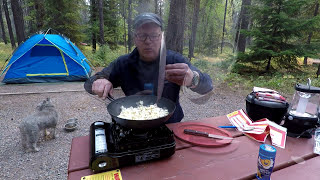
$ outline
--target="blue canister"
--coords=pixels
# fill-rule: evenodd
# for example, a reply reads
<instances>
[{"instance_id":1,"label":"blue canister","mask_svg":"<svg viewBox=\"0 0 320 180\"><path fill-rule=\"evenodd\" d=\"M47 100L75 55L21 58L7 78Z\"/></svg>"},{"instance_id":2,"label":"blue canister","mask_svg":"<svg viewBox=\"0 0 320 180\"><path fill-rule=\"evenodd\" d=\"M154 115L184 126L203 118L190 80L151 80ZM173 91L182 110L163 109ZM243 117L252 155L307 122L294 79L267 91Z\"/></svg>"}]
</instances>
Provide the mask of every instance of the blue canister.
<instances>
[{"instance_id":1,"label":"blue canister","mask_svg":"<svg viewBox=\"0 0 320 180\"><path fill-rule=\"evenodd\" d=\"M144 86L144 90L149 90L152 96L153 94L154 96L154 87L152 83L145 83Z\"/></svg>"},{"instance_id":2,"label":"blue canister","mask_svg":"<svg viewBox=\"0 0 320 180\"><path fill-rule=\"evenodd\" d=\"M257 174L256 176L258 180L270 180L271 174L272 173L275 161L276 153L276 148L273 147L273 146L266 144L265 144L260 145L260 146L258 158L258 165Z\"/></svg>"}]
</instances>

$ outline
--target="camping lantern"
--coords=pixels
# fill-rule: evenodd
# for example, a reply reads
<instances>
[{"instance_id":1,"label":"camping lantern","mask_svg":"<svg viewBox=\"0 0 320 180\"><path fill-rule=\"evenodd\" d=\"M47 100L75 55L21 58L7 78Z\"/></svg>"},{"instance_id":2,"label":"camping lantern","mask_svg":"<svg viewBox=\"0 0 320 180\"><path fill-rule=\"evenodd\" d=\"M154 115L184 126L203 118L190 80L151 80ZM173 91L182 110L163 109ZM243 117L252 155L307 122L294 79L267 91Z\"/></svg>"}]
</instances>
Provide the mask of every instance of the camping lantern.
<instances>
[{"instance_id":1,"label":"camping lantern","mask_svg":"<svg viewBox=\"0 0 320 180\"><path fill-rule=\"evenodd\" d=\"M319 118L319 105L320 101L319 96L320 92L320 88L311 86L311 81L309 78L307 85L300 84L296 84L295 89L296 91L293 97L293 99L290 105L286 116L284 125L287 129L288 133L288 136L294 137L298 137L311 138L312 136L312 132L319 124L318 120Z\"/></svg>"}]
</instances>

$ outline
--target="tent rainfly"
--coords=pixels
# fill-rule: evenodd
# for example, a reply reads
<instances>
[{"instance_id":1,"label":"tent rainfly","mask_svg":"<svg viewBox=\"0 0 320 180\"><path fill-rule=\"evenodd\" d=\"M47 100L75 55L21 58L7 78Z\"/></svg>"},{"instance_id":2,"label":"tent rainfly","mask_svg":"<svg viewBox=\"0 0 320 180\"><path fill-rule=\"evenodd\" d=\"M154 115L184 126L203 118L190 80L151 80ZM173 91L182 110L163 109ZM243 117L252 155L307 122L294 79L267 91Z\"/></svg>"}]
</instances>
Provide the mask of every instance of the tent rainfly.
<instances>
[{"instance_id":1,"label":"tent rainfly","mask_svg":"<svg viewBox=\"0 0 320 180\"><path fill-rule=\"evenodd\" d=\"M9 62L6 66L1 75L2 76L6 71L6 73L2 82L10 84L27 83L52 82L71 81L83 81L89 78L91 71L88 61L81 51L68 39L58 34L37 34L32 36L17 48L11 57Z\"/></svg>"}]
</instances>

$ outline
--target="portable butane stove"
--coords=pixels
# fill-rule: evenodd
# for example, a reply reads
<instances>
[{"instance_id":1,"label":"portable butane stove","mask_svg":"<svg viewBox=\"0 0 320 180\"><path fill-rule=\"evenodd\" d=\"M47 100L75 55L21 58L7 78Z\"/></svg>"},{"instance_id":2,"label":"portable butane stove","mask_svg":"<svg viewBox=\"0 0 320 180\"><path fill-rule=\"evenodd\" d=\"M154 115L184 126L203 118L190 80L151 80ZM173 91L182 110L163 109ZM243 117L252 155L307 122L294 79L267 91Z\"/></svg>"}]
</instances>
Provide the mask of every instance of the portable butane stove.
<instances>
[{"instance_id":1,"label":"portable butane stove","mask_svg":"<svg viewBox=\"0 0 320 180\"><path fill-rule=\"evenodd\" d=\"M165 158L169 157L175 153L175 144L174 135L172 131L164 125L156 128L144 130L138 129L131 129L121 126L115 122L109 123L98 121L92 124L90 128L90 169L94 172L99 172L107 170L116 169L116 168L139 163L147 161Z\"/></svg>"}]
</instances>

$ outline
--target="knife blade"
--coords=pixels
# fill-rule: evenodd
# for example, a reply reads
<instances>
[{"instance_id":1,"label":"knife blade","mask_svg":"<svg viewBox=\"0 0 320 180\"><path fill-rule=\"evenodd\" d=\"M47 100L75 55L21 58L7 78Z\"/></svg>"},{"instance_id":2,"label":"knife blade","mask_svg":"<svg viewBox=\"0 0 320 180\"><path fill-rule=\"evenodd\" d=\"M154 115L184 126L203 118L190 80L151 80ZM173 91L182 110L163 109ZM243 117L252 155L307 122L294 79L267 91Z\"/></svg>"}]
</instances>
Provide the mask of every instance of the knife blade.
<instances>
[{"instance_id":1,"label":"knife blade","mask_svg":"<svg viewBox=\"0 0 320 180\"><path fill-rule=\"evenodd\" d=\"M212 138L219 139L227 139L231 140L234 138L224 136L216 135L201 131L194 130L190 129L184 129L184 133L187 134L200 136Z\"/></svg>"},{"instance_id":2,"label":"knife blade","mask_svg":"<svg viewBox=\"0 0 320 180\"><path fill-rule=\"evenodd\" d=\"M162 32L162 36L161 43L160 51L159 68L158 78L157 95L157 102L158 102L162 95L164 84L165 74L166 56L166 46L165 41L164 32Z\"/></svg>"}]
</instances>

